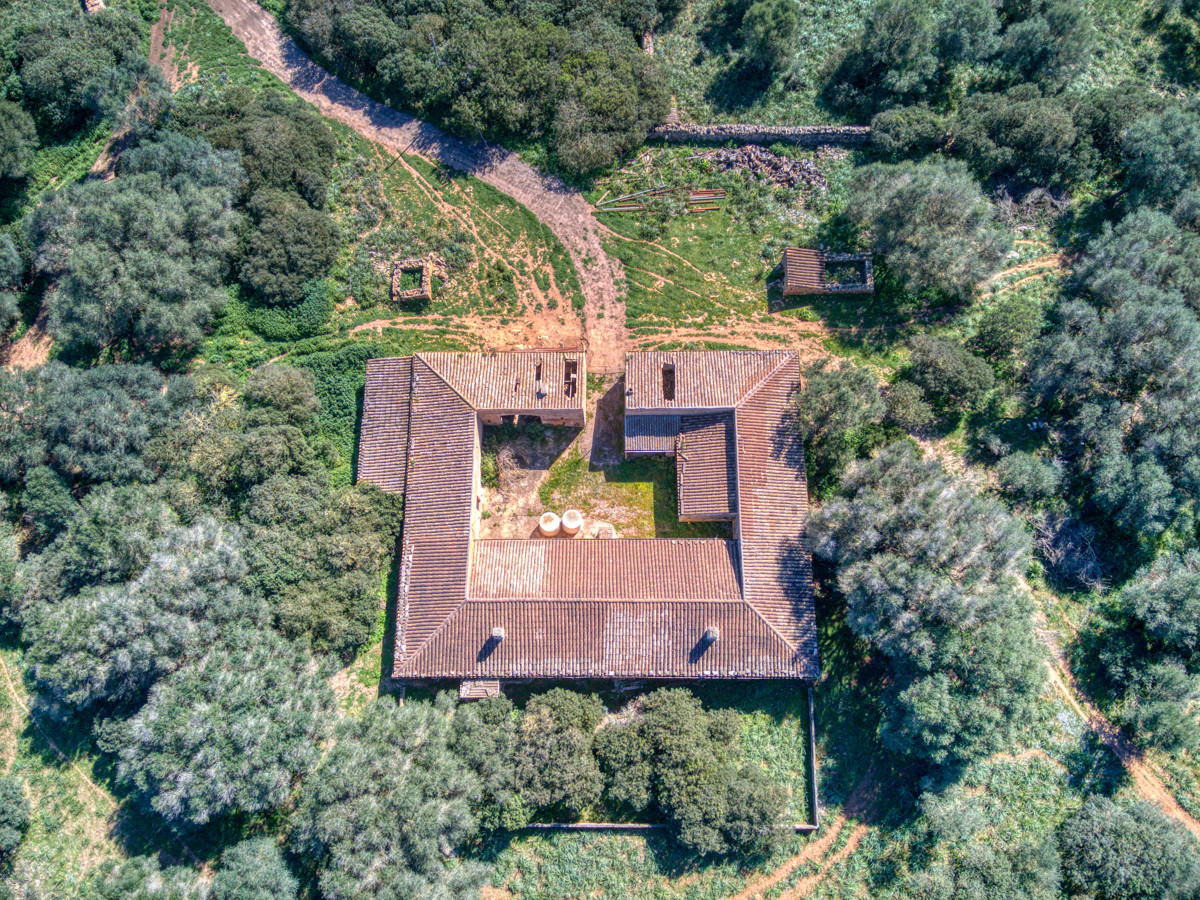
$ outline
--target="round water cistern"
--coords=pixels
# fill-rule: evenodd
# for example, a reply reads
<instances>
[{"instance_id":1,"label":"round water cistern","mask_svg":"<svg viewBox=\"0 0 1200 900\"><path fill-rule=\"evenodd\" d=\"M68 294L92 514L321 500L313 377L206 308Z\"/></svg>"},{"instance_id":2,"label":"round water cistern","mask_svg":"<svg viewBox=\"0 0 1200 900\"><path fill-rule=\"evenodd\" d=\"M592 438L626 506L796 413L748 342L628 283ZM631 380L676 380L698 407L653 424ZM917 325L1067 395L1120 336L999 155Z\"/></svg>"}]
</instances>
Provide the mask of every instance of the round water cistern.
<instances>
[{"instance_id":1,"label":"round water cistern","mask_svg":"<svg viewBox=\"0 0 1200 900\"><path fill-rule=\"evenodd\" d=\"M581 514L578 510L570 509L564 512L561 520L562 530L568 535L575 535L580 531L583 525L583 519Z\"/></svg>"},{"instance_id":2,"label":"round water cistern","mask_svg":"<svg viewBox=\"0 0 1200 900\"><path fill-rule=\"evenodd\" d=\"M544 512L540 518L538 525L540 533L544 536L549 537L553 537L559 534L561 523L558 515L552 512Z\"/></svg>"}]
</instances>

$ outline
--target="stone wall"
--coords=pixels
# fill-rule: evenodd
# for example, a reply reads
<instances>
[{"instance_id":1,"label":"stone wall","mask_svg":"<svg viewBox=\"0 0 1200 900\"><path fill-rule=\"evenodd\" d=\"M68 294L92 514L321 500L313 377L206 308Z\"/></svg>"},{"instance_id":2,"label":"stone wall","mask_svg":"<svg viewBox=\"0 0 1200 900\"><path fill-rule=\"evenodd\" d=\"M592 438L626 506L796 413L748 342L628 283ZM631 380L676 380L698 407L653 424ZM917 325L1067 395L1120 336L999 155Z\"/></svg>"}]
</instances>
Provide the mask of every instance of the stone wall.
<instances>
[{"instance_id":1,"label":"stone wall","mask_svg":"<svg viewBox=\"0 0 1200 900\"><path fill-rule=\"evenodd\" d=\"M831 145L856 146L866 143L870 136L870 128L866 126L770 126L747 124L702 125L686 124L663 124L650 131L649 138L677 142L722 143L728 141L764 144L784 142L807 146Z\"/></svg>"}]
</instances>

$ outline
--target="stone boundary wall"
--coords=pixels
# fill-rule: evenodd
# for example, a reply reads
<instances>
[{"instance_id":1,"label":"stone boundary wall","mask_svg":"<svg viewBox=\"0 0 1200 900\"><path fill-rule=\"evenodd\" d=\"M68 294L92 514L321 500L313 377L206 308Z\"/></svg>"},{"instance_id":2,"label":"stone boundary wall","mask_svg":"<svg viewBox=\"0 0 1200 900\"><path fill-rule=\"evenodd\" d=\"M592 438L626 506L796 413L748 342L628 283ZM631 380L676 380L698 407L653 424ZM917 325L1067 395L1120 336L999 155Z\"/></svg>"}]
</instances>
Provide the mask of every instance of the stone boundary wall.
<instances>
[{"instance_id":1,"label":"stone boundary wall","mask_svg":"<svg viewBox=\"0 0 1200 900\"><path fill-rule=\"evenodd\" d=\"M764 144L786 142L806 146L832 145L857 146L867 143L870 137L870 128L866 126L772 126L745 124L696 125L691 124L664 124L651 129L647 138L678 142L694 142L721 143L727 141Z\"/></svg>"}]
</instances>

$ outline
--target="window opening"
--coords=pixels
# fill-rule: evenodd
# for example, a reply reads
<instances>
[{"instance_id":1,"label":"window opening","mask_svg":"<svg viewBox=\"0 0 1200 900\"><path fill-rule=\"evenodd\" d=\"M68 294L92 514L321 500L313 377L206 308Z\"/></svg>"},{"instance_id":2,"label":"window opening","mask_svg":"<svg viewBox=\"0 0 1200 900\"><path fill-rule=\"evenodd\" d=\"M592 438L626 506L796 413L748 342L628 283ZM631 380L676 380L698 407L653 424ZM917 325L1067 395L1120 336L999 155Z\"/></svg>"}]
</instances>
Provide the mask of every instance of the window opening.
<instances>
[{"instance_id":1,"label":"window opening","mask_svg":"<svg viewBox=\"0 0 1200 900\"><path fill-rule=\"evenodd\" d=\"M662 393L664 400L671 401L675 400L675 381L676 369L675 364L663 364L662 371Z\"/></svg>"},{"instance_id":2,"label":"window opening","mask_svg":"<svg viewBox=\"0 0 1200 900\"><path fill-rule=\"evenodd\" d=\"M576 395L577 387L578 361L574 360L564 360L564 393L568 398L572 398Z\"/></svg>"}]
</instances>

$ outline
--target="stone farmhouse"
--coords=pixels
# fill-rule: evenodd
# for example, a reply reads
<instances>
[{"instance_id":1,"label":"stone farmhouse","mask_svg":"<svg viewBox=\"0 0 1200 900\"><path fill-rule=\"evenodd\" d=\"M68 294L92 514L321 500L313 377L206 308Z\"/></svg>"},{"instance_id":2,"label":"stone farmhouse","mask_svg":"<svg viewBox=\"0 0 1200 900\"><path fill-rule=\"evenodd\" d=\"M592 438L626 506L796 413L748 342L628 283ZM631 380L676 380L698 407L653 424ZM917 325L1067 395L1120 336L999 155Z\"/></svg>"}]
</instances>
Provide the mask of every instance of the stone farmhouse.
<instances>
[{"instance_id":1,"label":"stone farmhouse","mask_svg":"<svg viewBox=\"0 0 1200 900\"><path fill-rule=\"evenodd\" d=\"M807 497L801 444L786 421L789 399L799 380L799 362L794 351L643 352L627 354L625 381L625 454L664 454L676 457L680 519L730 521L734 539L477 539L482 428L518 416L583 427L586 414L586 361L582 352L520 351L496 353L427 353L368 362L358 464L358 480L406 495L391 675L402 680L457 679L464 697L498 693L500 681L551 678L634 679L817 679L818 667L810 559L805 543Z\"/></svg>"}]
</instances>

